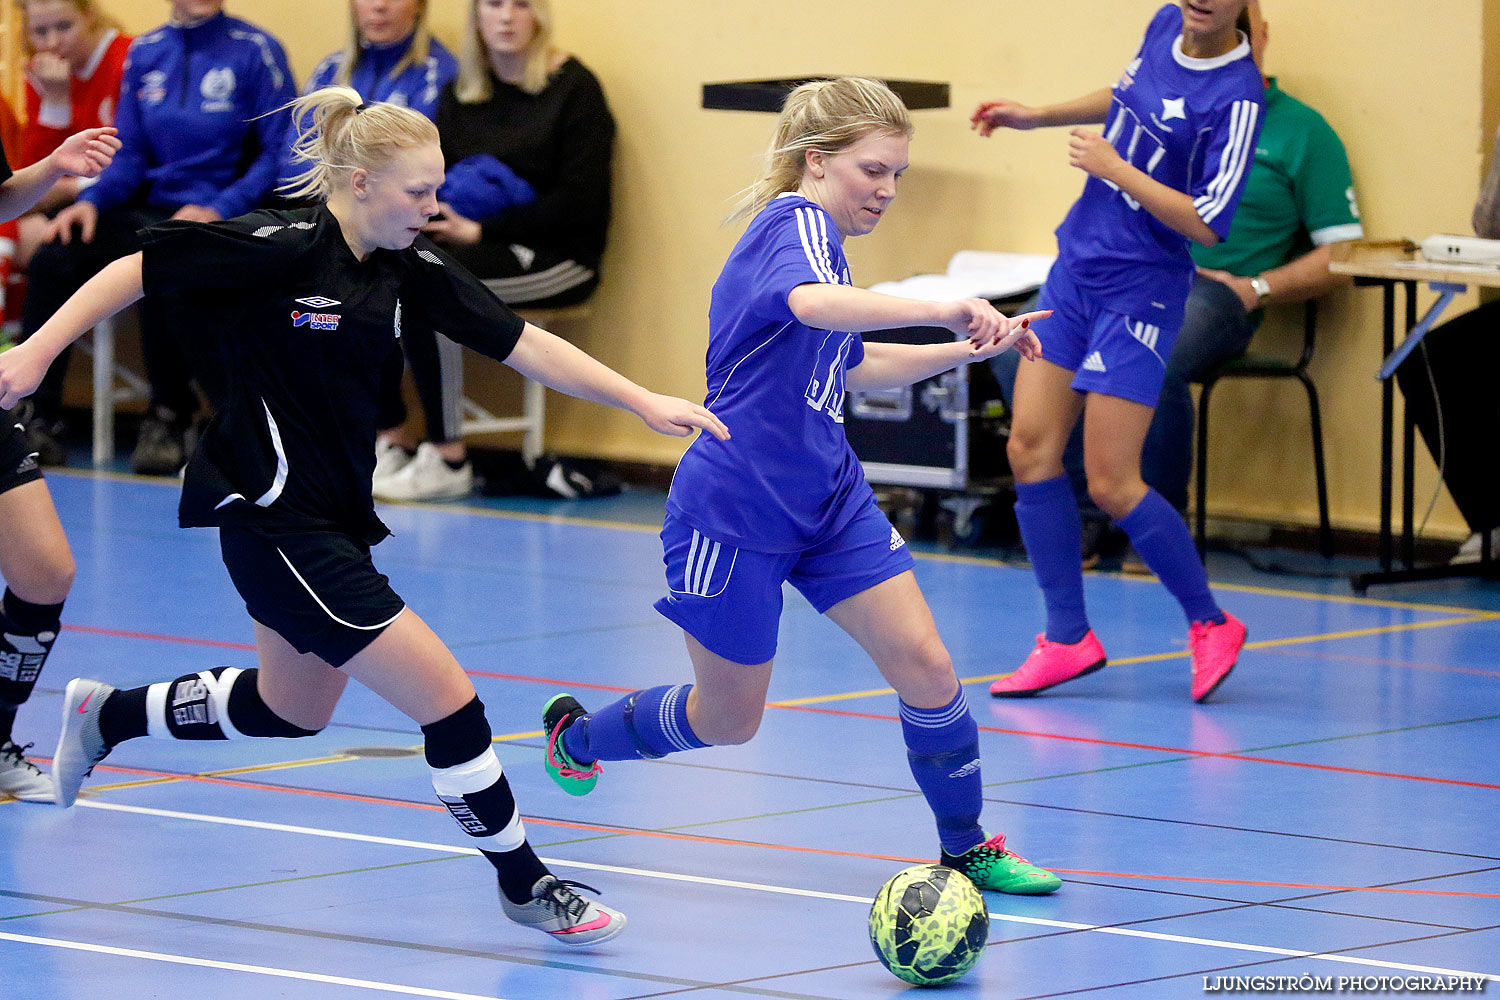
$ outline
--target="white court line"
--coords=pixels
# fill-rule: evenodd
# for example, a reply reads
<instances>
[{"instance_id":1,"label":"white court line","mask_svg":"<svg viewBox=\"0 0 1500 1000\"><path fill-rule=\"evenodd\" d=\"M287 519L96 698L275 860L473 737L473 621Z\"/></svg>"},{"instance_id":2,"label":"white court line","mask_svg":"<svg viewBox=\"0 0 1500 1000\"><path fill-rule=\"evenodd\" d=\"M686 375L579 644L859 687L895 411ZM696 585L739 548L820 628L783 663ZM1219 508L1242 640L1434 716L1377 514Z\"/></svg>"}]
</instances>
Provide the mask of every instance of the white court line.
<instances>
[{"instance_id":1,"label":"white court line","mask_svg":"<svg viewBox=\"0 0 1500 1000\"><path fill-rule=\"evenodd\" d=\"M1103 926L1002 913L991 911L992 920L1240 951L1445 976L1477 977L1500 982L1500 974L1450 969L1342 955L1329 954L1120 927ZM418 849L443 853L480 854L475 848L393 838L308 827L144 807L94 800L79 800L76 806L151 816ZM872 905L873 898L805 889L543 857L548 865L776 894ZM420 995L461 997L465 995L434 992ZM85 948L93 947L62 943L66 946ZM195 964L211 964L193 960L182 960Z\"/></svg>"},{"instance_id":2,"label":"white court line","mask_svg":"<svg viewBox=\"0 0 1500 1000\"><path fill-rule=\"evenodd\" d=\"M490 996L431 989L262 966L205 959L107 946L89 943L0 932L0 940L184 965L248 973L283 978L362 988L407 995L454 1000L497 1000Z\"/></svg>"}]
</instances>

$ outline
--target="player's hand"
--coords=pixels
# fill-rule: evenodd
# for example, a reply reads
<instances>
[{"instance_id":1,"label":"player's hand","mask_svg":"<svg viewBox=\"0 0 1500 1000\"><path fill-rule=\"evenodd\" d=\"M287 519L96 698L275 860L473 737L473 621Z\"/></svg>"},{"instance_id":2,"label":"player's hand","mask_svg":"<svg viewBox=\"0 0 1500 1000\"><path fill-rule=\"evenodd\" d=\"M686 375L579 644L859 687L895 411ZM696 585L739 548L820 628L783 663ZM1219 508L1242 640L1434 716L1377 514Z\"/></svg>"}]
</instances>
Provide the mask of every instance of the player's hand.
<instances>
[{"instance_id":1,"label":"player's hand","mask_svg":"<svg viewBox=\"0 0 1500 1000\"><path fill-rule=\"evenodd\" d=\"M975 343L988 341L1005 331L1006 318L987 300L980 298L964 298L940 304L940 325L958 335L967 337Z\"/></svg>"},{"instance_id":2,"label":"player's hand","mask_svg":"<svg viewBox=\"0 0 1500 1000\"><path fill-rule=\"evenodd\" d=\"M207 223L219 221L223 218L217 210L207 206L192 204L182 205L172 216L171 219L200 223Z\"/></svg>"},{"instance_id":3,"label":"player's hand","mask_svg":"<svg viewBox=\"0 0 1500 1000\"><path fill-rule=\"evenodd\" d=\"M984 360L1014 347L1025 359L1034 361L1042 356L1041 344L1031 327L1032 323L1051 315L1053 310L1039 310L1011 317L1001 317L1004 321L1001 331L988 337L973 335L969 338L972 351L970 362Z\"/></svg>"},{"instance_id":4,"label":"player's hand","mask_svg":"<svg viewBox=\"0 0 1500 1000\"><path fill-rule=\"evenodd\" d=\"M0 409L10 410L23 398L34 392L40 383L51 361L30 342L24 342L0 353Z\"/></svg>"},{"instance_id":5,"label":"player's hand","mask_svg":"<svg viewBox=\"0 0 1500 1000\"><path fill-rule=\"evenodd\" d=\"M27 68L27 74L45 102L49 98L55 102L67 102L70 96L72 69L66 59L56 53L38 51L32 58Z\"/></svg>"},{"instance_id":6,"label":"player's hand","mask_svg":"<svg viewBox=\"0 0 1500 1000\"><path fill-rule=\"evenodd\" d=\"M989 137L996 128L1006 127L1018 130L1029 130L1037 127L1040 123L1036 109L1011 100L1001 99L981 102L970 116L971 129L977 131L981 137Z\"/></svg>"},{"instance_id":7,"label":"player's hand","mask_svg":"<svg viewBox=\"0 0 1500 1000\"><path fill-rule=\"evenodd\" d=\"M65 175L90 178L98 176L112 161L114 154L123 146L114 127L98 127L84 130L68 137L47 157L52 170Z\"/></svg>"},{"instance_id":8,"label":"player's hand","mask_svg":"<svg viewBox=\"0 0 1500 1000\"><path fill-rule=\"evenodd\" d=\"M1076 127L1070 131L1069 148L1069 165L1083 170L1095 178L1107 179L1117 167L1124 163L1118 152L1101 134L1082 127Z\"/></svg>"},{"instance_id":9,"label":"player's hand","mask_svg":"<svg viewBox=\"0 0 1500 1000\"><path fill-rule=\"evenodd\" d=\"M482 235L481 224L458 213L447 202L440 202L442 216L431 219L422 230L432 238L450 245L474 245L479 243Z\"/></svg>"},{"instance_id":10,"label":"player's hand","mask_svg":"<svg viewBox=\"0 0 1500 1000\"><path fill-rule=\"evenodd\" d=\"M1201 276L1222 283L1235 292L1247 315L1261 306L1260 297L1251 283L1251 279L1234 275L1226 271L1201 267L1197 267L1196 271Z\"/></svg>"},{"instance_id":11,"label":"player's hand","mask_svg":"<svg viewBox=\"0 0 1500 1000\"><path fill-rule=\"evenodd\" d=\"M78 201L58 212L42 233L42 242L57 241L66 245L72 241L74 227L77 227L79 241L85 243L92 242L96 231L98 216L98 209L92 202Z\"/></svg>"},{"instance_id":12,"label":"player's hand","mask_svg":"<svg viewBox=\"0 0 1500 1000\"><path fill-rule=\"evenodd\" d=\"M684 399L648 392L646 399L635 413L653 430L666 435L682 437L690 435L695 427L706 431L720 440L728 440L730 436L728 428L711 411L700 405Z\"/></svg>"}]
</instances>

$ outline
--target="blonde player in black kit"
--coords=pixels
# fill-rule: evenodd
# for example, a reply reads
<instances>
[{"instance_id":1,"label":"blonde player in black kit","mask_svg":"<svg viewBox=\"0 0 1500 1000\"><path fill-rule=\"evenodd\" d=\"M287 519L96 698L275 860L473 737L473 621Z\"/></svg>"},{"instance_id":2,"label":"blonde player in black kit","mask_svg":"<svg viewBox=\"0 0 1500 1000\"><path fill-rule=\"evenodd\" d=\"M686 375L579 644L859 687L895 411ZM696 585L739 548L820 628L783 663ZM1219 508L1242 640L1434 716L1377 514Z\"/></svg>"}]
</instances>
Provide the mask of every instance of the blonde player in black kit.
<instances>
[{"instance_id":1,"label":"blonde player in black kit","mask_svg":"<svg viewBox=\"0 0 1500 1000\"><path fill-rule=\"evenodd\" d=\"M726 438L727 429L701 405L648 392L555 336L522 321L419 231L435 215L444 166L435 125L416 111L384 103L365 105L352 89L326 87L293 103L294 120L311 122L297 148L310 166L292 194L327 199L313 208L259 212L218 223L168 222L143 232L143 250L106 266L24 344L0 356L0 405L11 405L36 387L55 354L85 330L147 293L196 294L205 334L220 337L234 381L227 406L213 421L187 469L179 516L182 526L219 526L224 562L256 625L259 669L217 668L127 691L82 678L69 683L53 772L59 805L72 805L84 776L121 741L147 735L179 739L310 736L325 727L351 675L421 725L436 793L497 871L504 914L568 944L588 944L617 935L626 919L553 876L533 852L491 741L491 730L470 680L441 640L401 600L370 561L369 548L389 533L372 509L371 486L380 381L399 360L402 328L430 327L558 391L631 410L657 432L683 436L698 428Z\"/></svg>"}]
</instances>

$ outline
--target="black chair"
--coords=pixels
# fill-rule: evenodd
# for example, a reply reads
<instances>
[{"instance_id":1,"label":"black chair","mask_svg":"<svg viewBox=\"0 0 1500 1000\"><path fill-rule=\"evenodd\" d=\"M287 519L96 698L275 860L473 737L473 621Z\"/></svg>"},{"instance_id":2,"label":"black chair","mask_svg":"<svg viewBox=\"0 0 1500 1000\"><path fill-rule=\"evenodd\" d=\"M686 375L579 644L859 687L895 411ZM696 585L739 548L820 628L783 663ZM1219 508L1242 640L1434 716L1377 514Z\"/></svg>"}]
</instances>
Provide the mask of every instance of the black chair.
<instances>
[{"instance_id":1,"label":"black chair","mask_svg":"<svg viewBox=\"0 0 1500 1000\"><path fill-rule=\"evenodd\" d=\"M1301 382L1308 397L1320 522L1319 531L1320 550L1325 558L1332 555L1333 545L1327 494L1326 474L1319 404L1315 386L1306 372L1314 353L1317 308L1315 300L1308 300L1304 312L1304 341L1301 356L1295 362L1249 353L1222 363L1204 375L1198 407L1196 511L1196 541L1200 554L1206 551L1206 516L1208 419L1211 394L1216 383L1227 378L1294 378Z\"/></svg>"}]
</instances>

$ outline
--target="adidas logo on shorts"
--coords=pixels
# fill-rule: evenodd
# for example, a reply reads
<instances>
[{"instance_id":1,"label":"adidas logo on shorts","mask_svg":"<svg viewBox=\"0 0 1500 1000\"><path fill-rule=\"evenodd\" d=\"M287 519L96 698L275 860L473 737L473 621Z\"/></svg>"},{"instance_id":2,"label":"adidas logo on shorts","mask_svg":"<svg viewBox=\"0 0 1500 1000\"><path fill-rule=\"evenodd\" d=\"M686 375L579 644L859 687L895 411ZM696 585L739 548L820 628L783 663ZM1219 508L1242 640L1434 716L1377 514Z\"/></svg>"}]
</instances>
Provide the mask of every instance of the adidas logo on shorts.
<instances>
[{"instance_id":1,"label":"adidas logo on shorts","mask_svg":"<svg viewBox=\"0 0 1500 1000\"><path fill-rule=\"evenodd\" d=\"M1107 370L1100 352L1096 350L1088 355L1084 360L1081 367L1085 370L1099 372L1103 373Z\"/></svg>"},{"instance_id":2,"label":"adidas logo on shorts","mask_svg":"<svg viewBox=\"0 0 1500 1000\"><path fill-rule=\"evenodd\" d=\"M900 534L898 530L893 526L891 530L890 543L889 547L891 551L895 551L906 544L904 539Z\"/></svg>"}]
</instances>

